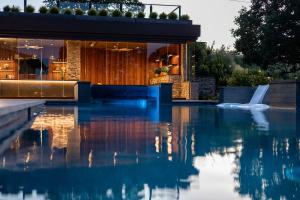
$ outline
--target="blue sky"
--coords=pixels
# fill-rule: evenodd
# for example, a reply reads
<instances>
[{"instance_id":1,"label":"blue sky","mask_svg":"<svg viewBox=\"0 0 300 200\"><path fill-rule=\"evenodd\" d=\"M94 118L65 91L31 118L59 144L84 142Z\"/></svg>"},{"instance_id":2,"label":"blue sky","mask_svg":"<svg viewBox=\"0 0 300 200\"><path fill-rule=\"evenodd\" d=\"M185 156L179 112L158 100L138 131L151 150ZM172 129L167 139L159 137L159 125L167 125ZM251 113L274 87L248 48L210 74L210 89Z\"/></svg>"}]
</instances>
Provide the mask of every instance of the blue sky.
<instances>
[{"instance_id":1,"label":"blue sky","mask_svg":"<svg viewBox=\"0 0 300 200\"><path fill-rule=\"evenodd\" d=\"M202 34L199 40L201 41L208 42L209 45L215 40L217 48L223 44L232 48L233 48L234 39L231 35L230 30L235 27L234 22L233 24L234 17L238 15L238 11L244 6L248 6L250 4L242 1L222 0L142 0L142 2L149 3L174 4L178 4L182 5L182 12L190 15L195 24L201 24L202 28ZM23 0L0 0L0 8L8 4L11 5L17 5L21 7L23 4ZM33 5L38 8L42 4L42 0L27 0L28 4Z\"/></svg>"}]
</instances>

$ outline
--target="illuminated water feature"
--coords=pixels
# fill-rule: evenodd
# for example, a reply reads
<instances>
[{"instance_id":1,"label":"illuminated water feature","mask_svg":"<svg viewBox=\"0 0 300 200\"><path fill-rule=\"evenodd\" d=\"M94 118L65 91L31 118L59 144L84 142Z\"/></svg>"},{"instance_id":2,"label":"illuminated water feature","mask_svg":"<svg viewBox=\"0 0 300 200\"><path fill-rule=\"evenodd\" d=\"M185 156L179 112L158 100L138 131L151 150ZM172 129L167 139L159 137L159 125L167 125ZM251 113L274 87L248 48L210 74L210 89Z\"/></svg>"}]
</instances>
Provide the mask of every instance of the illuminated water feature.
<instances>
[{"instance_id":1,"label":"illuminated water feature","mask_svg":"<svg viewBox=\"0 0 300 200\"><path fill-rule=\"evenodd\" d=\"M44 112L35 119L30 129L15 137L9 145L2 141L0 156L0 199L188 199L300 199L300 121L295 112L271 109L257 114L242 110L227 110L219 109L214 106L152 106L144 102L131 103L125 102L118 104L107 105L96 104L88 106L74 107L70 106L60 107L46 107Z\"/></svg>"}]
</instances>

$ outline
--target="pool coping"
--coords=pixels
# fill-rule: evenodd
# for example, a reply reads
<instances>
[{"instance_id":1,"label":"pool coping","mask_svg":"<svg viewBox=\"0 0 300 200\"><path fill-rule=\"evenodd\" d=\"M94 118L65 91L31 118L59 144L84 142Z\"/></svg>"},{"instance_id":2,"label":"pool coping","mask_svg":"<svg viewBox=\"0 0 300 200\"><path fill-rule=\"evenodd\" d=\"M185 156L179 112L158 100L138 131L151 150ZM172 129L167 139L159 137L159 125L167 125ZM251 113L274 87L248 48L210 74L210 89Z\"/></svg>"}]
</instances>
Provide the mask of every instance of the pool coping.
<instances>
[{"instance_id":1,"label":"pool coping","mask_svg":"<svg viewBox=\"0 0 300 200\"><path fill-rule=\"evenodd\" d=\"M0 99L0 117L4 116L8 114L20 111L25 109L32 108L32 107L44 105L47 102L43 100L24 100L6 99Z\"/></svg>"}]
</instances>

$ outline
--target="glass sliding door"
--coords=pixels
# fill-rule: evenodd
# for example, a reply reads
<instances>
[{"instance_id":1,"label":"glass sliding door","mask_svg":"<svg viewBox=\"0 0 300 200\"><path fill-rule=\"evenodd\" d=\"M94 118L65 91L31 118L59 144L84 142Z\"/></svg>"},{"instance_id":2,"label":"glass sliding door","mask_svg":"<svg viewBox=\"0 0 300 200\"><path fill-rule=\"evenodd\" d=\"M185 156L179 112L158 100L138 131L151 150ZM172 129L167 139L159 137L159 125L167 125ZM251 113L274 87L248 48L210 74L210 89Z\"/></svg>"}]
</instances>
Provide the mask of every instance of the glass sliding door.
<instances>
[{"instance_id":1,"label":"glass sliding door","mask_svg":"<svg viewBox=\"0 0 300 200\"><path fill-rule=\"evenodd\" d=\"M77 81L66 81L67 57L66 41L62 40L25 39L19 38L11 39L13 38L0 38L0 98L58 98L56 99L65 98L74 98L74 86Z\"/></svg>"}]
</instances>

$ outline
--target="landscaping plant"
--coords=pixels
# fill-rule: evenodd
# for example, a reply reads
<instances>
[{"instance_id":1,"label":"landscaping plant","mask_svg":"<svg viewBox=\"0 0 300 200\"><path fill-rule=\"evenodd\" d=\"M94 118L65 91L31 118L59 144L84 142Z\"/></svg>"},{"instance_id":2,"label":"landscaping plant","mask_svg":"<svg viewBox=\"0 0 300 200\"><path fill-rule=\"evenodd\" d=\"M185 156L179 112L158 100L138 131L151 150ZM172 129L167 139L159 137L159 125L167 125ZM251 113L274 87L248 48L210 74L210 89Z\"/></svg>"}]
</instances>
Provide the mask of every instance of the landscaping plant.
<instances>
[{"instance_id":1,"label":"landscaping plant","mask_svg":"<svg viewBox=\"0 0 300 200\"><path fill-rule=\"evenodd\" d=\"M27 13L34 13L35 9L33 6L29 5L27 6L26 6L24 11Z\"/></svg>"}]
</instances>

